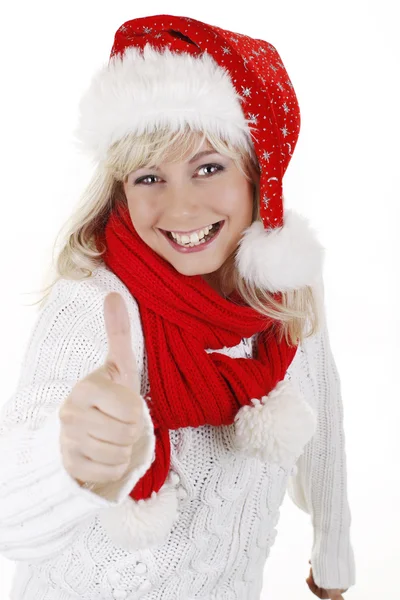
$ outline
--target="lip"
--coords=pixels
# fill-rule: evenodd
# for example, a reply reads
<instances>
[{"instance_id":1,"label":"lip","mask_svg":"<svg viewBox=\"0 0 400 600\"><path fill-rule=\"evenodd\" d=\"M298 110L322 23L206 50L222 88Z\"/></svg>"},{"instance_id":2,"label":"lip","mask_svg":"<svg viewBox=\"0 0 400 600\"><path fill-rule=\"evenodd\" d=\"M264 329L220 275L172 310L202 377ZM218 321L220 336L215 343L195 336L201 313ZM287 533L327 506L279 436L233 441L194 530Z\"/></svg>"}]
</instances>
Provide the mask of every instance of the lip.
<instances>
[{"instance_id":1,"label":"lip","mask_svg":"<svg viewBox=\"0 0 400 600\"><path fill-rule=\"evenodd\" d=\"M173 248L179 252L184 253L198 252L210 247L213 243L219 236L225 224L225 220L223 220L217 233L213 238L206 243L191 247L184 247L179 245L174 241L169 238L164 230L160 229L163 235Z\"/></svg>"}]
</instances>

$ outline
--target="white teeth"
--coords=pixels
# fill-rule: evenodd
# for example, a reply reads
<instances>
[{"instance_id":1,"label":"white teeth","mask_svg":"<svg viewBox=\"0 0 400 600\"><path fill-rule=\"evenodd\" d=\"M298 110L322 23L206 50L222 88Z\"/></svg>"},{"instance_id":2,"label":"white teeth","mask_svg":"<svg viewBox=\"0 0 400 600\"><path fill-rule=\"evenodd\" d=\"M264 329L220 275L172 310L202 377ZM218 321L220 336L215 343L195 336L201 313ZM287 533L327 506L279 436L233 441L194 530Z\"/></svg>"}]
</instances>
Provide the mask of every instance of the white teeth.
<instances>
[{"instance_id":1,"label":"white teeth","mask_svg":"<svg viewBox=\"0 0 400 600\"><path fill-rule=\"evenodd\" d=\"M185 244L192 243L194 244L199 242L202 239L209 233L213 226L213 224L190 234L185 234L181 235L174 232L170 232L172 236L177 242Z\"/></svg>"},{"instance_id":2,"label":"white teeth","mask_svg":"<svg viewBox=\"0 0 400 600\"><path fill-rule=\"evenodd\" d=\"M169 232L175 241L182 246L186 246L191 247L195 245L199 245L205 243L205 238L211 230L213 228L213 224L208 226L189 235L181 235L174 232Z\"/></svg>"}]
</instances>

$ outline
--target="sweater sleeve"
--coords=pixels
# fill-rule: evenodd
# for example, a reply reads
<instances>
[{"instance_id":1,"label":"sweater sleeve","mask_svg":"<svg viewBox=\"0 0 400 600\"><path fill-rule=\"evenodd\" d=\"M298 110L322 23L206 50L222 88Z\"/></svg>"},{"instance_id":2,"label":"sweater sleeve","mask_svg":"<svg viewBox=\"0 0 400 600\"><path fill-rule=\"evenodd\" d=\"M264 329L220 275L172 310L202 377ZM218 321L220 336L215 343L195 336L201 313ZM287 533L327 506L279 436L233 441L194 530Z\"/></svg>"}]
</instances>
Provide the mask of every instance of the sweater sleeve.
<instances>
[{"instance_id":1,"label":"sweater sleeve","mask_svg":"<svg viewBox=\"0 0 400 600\"><path fill-rule=\"evenodd\" d=\"M76 383L103 363L106 351L103 312L104 293L93 285L83 282L59 280L53 287L46 304L41 309L34 325L22 363L19 380L15 392L1 409L0 420L0 553L12 560L40 561L59 553L72 543L86 520L90 521L97 511L121 504L154 460L155 436L150 414L144 398L145 430L132 455L131 466L123 480L105 485L99 493L79 485L63 466L59 441L60 429L59 408ZM132 302L129 308L133 317L133 336L135 357L140 356L140 348L136 347L135 330L140 317L132 314Z\"/></svg>"},{"instance_id":2,"label":"sweater sleeve","mask_svg":"<svg viewBox=\"0 0 400 600\"><path fill-rule=\"evenodd\" d=\"M305 450L298 460L293 474L288 480L288 493L292 501L302 510L310 515L313 528L313 543L310 557L314 580L317 585L326 589L346 589L355 584L355 560L350 537L351 515L347 492L347 471L341 383L336 363L331 349L325 314L325 310L321 314L323 323L320 332L302 342L303 371L315 387L318 406L318 416L316 433L306 446Z\"/></svg>"}]
</instances>

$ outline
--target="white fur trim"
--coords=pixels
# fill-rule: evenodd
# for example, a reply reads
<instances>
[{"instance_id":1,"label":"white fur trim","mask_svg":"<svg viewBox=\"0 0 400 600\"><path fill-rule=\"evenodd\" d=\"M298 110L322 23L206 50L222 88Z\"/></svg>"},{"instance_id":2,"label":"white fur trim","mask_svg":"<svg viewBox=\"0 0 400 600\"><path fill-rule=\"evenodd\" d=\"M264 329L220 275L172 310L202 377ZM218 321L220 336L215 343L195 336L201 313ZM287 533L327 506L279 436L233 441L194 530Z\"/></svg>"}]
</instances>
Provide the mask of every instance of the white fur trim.
<instances>
[{"instance_id":1,"label":"white fur trim","mask_svg":"<svg viewBox=\"0 0 400 600\"><path fill-rule=\"evenodd\" d=\"M104 509L99 512L99 519L111 540L118 546L130 551L154 547L165 542L174 523L179 518L178 503L178 496L179 492L176 488L172 477L173 473L171 473L158 493L153 492L150 498L134 501L130 496L119 506Z\"/></svg>"},{"instance_id":2,"label":"white fur trim","mask_svg":"<svg viewBox=\"0 0 400 600\"><path fill-rule=\"evenodd\" d=\"M156 126L168 125L174 130L180 130L186 123L196 130L213 132L228 139L232 142L243 141L251 151L250 121L244 117L240 102L241 97L233 85L228 71L219 66L210 54L206 53L196 56L185 53L174 53L167 47L159 51L147 43L142 51L134 46L126 48L124 56L114 55L108 64L102 67L93 78L89 87L81 99L79 124L74 133L83 151L93 155L96 160L103 160L109 147L130 132L139 134Z\"/></svg>"},{"instance_id":3,"label":"white fur trim","mask_svg":"<svg viewBox=\"0 0 400 600\"><path fill-rule=\"evenodd\" d=\"M311 407L300 392L294 388L290 380L282 380L267 396L263 396L261 400L251 399L253 406L247 405L241 407L235 417L235 444L244 454L287 467L292 466L302 452L306 444L314 434L317 426L317 418Z\"/></svg>"},{"instance_id":4,"label":"white fur trim","mask_svg":"<svg viewBox=\"0 0 400 600\"><path fill-rule=\"evenodd\" d=\"M248 283L255 284L258 288L267 290L271 292L282 292L303 287L307 285L313 285L321 277L325 250L310 227L306 218L292 210L285 210L283 227L265 229L261 221L255 221L243 233L235 259L240 274Z\"/></svg>"}]
</instances>

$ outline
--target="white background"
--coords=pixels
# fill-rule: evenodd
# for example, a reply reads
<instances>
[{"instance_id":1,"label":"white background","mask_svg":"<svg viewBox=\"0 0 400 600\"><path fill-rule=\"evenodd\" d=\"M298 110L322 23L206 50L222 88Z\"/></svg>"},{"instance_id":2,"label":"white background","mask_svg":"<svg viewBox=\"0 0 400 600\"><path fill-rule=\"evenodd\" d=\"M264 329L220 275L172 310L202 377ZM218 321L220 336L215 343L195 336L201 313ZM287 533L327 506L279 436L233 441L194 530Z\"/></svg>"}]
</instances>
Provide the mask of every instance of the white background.
<instances>
[{"instance_id":1,"label":"white background","mask_svg":"<svg viewBox=\"0 0 400 600\"><path fill-rule=\"evenodd\" d=\"M47 2L43 1L10 3L0 14L1 120L1 232L0 359L2 384L1 405L12 395L37 308L29 305L41 297L37 293L45 284L55 237L76 204L92 170L89 162L75 151L73 136L80 96L94 72L108 60L115 31L125 20L159 13L187 16L271 42L278 49L296 91L302 118L300 137L284 180L285 203L308 216L326 249L325 272L326 307L332 347L341 376L347 450L349 499L352 515L352 540L356 558L357 584L344 595L346 599L372 600L397 597L400 540L399 443L400 396L397 375L399 352L399 243L399 105L399 51L395 9L397 2L295 0L274 2L247 0L245 4L217 2L146 1L144 11L133 1L92 1ZM273 600L314 598L306 583L312 540L311 519L286 497L282 507L277 539L265 567L263 598ZM0 598L7 600L15 565L0 556Z\"/></svg>"}]
</instances>

